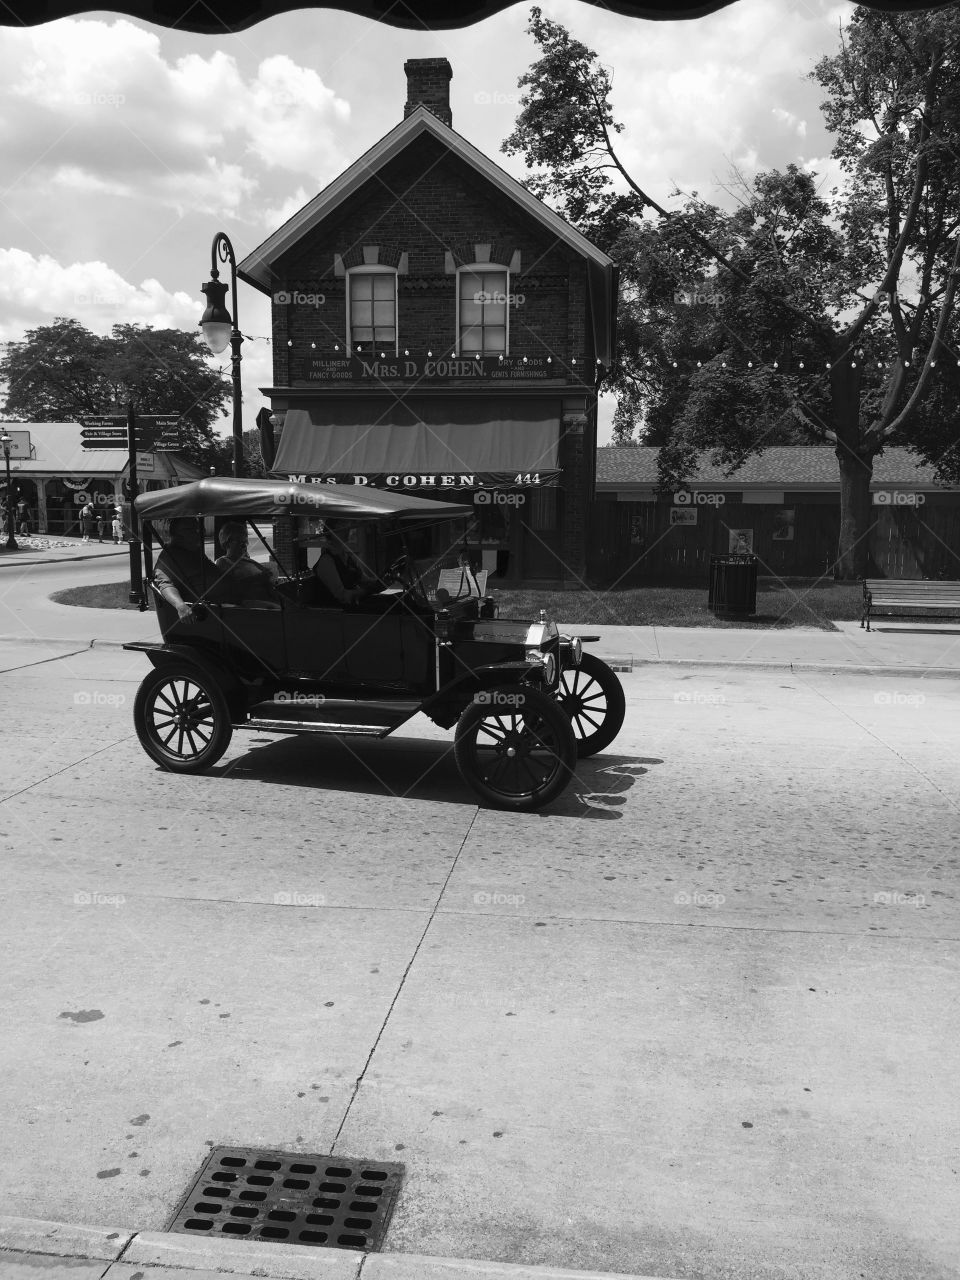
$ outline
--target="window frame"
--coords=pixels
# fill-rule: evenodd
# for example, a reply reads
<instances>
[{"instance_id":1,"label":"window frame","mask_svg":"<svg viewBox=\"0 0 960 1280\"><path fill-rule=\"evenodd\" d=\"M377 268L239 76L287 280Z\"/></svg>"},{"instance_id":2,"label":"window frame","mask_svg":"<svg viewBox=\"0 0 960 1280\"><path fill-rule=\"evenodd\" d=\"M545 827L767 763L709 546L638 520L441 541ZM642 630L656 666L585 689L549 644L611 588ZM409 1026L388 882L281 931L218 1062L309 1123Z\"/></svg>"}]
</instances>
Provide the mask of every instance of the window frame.
<instances>
[{"instance_id":1,"label":"window frame","mask_svg":"<svg viewBox=\"0 0 960 1280\"><path fill-rule=\"evenodd\" d=\"M466 273L480 274L495 273L502 274L504 281L505 310L504 321L504 347L502 352L490 352L480 351L480 357L491 359L501 355L508 356L510 349L510 271L507 265L494 262L464 263L456 270L456 352L459 357L475 356L477 351L464 348L462 341L461 301L462 295L461 284L462 276ZM481 331L484 326L481 319Z\"/></svg>"},{"instance_id":2,"label":"window frame","mask_svg":"<svg viewBox=\"0 0 960 1280\"><path fill-rule=\"evenodd\" d=\"M382 349L389 351L395 357L399 352L399 325L398 268L376 264L361 264L346 271L346 306L346 349L349 356L356 353L356 344L353 339L352 306L352 278L363 276L385 275L393 278L393 316L394 338L392 343L379 343L375 337L369 340L369 350L373 352ZM360 340L360 346L366 346L365 340ZM376 325L371 323L371 329L375 331Z\"/></svg>"}]
</instances>

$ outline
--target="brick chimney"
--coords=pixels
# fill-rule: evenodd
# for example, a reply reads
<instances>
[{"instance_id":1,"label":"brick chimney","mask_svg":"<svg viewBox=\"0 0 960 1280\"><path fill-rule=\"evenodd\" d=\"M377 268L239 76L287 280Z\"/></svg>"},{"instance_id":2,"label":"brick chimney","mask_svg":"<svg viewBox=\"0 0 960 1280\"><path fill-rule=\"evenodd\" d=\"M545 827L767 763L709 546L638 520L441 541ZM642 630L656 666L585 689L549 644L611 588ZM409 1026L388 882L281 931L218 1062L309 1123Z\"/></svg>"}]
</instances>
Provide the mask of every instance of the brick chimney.
<instances>
[{"instance_id":1,"label":"brick chimney","mask_svg":"<svg viewBox=\"0 0 960 1280\"><path fill-rule=\"evenodd\" d=\"M419 106L424 106L447 125L452 127L452 117L449 98L449 83L452 77L452 69L447 58L431 58L427 59L412 59L405 62L404 69L407 79L407 100L404 110L405 119Z\"/></svg>"}]
</instances>

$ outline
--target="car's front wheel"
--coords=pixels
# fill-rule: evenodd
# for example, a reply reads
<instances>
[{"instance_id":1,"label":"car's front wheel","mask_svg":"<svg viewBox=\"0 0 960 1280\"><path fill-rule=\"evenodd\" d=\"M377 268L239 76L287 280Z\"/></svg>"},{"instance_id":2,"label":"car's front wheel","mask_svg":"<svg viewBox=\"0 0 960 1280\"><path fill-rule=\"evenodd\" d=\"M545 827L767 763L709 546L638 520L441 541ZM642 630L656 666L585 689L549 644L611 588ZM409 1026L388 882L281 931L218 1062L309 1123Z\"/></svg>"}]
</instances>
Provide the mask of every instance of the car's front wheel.
<instances>
[{"instance_id":1,"label":"car's front wheel","mask_svg":"<svg viewBox=\"0 0 960 1280\"><path fill-rule=\"evenodd\" d=\"M187 663L171 663L153 670L142 682L136 696L134 708L134 723L139 740L144 749L164 770L181 773L201 772L216 763L226 751L232 736L231 717L226 699L218 684L207 674Z\"/></svg>"},{"instance_id":2,"label":"car's front wheel","mask_svg":"<svg viewBox=\"0 0 960 1280\"><path fill-rule=\"evenodd\" d=\"M555 799L571 781L576 761L576 743L569 720L552 698L529 686L517 685L478 693L459 719L455 737L455 757L462 776L484 802L493 807L518 811L533 811Z\"/></svg>"},{"instance_id":3,"label":"car's front wheel","mask_svg":"<svg viewBox=\"0 0 960 1280\"><path fill-rule=\"evenodd\" d=\"M570 719L577 742L577 756L583 758L598 752L610 744L620 731L625 717L625 699L621 682L611 667L593 654L584 653L579 667L566 669L561 672L557 695L558 702Z\"/></svg>"}]
</instances>

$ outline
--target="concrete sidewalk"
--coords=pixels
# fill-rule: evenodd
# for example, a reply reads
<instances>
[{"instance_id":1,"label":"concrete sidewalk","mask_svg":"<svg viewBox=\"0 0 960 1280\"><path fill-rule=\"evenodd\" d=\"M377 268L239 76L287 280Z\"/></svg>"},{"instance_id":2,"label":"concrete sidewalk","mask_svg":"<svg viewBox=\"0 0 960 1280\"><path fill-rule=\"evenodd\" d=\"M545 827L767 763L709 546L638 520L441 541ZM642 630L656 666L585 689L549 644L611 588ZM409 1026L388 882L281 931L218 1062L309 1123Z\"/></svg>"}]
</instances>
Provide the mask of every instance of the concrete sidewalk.
<instances>
[{"instance_id":1,"label":"concrete sidewalk","mask_svg":"<svg viewBox=\"0 0 960 1280\"><path fill-rule=\"evenodd\" d=\"M624 670L652 663L731 669L744 668L944 677L960 676L960 629L939 624L883 624L868 633L856 623L840 622L836 633L812 629L766 630L707 628L559 625L571 634L600 636L586 648ZM130 641L160 639L153 611L86 609L59 605L44 599L17 617L15 609L7 613L0 641L34 641L80 647L118 647Z\"/></svg>"},{"instance_id":2,"label":"concrete sidewalk","mask_svg":"<svg viewBox=\"0 0 960 1280\"><path fill-rule=\"evenodd\" d=\"M832 670L891 675L952 676L960 674L960 623L938 620L880 620L869 633L856 622L837 622L833 632L809 628L603 626L558 622L563 632L601 637L588 648L606 659L625 659L623 666L658 663L713 667L815 671ZM159 638L155 614L151 611L82 608L54 603L49 595L67 587L126 579L128 547L80 543L70 552L70 564L22 555L0 556L0 640L34 640L76 646L119 646L130 641Z\"/></svg>"},{"instance_id":3,"label":"concrete sidewalk","mask_svg":"<svg viewBox=\"0 0 960 1280\"><path fill-rule=\"evenodd\" d=\"M80 539L70 540L43 536L36 539L17 538L18 550L10 553L0 545L0 569L6 566L17 567L40 564L70 563L78 561L119 556L129 558L129 544L125 542L118 545L111 540L101 543L95 540L84 544ZM37 542L45 544L38 547Z\"/></svg>"},{"instance_id":4,"label":"concrete sidewalk","mask_svg":"<svg viewBox=\"0 0 960 1280\"><path fill-rule=\"evenodd\" d=\"M615 1280L665 1280L661 1277L553 1268L411 1254L371 1253L343 1249L208 1239L195 1236L92 1227L0 1216L0 1275L5 1280L30 1280L38 1275L59 1280L212 1280L226 1274L242 1280L357 1280L362 1273L364 1280Z\"/></svg>"}]
</instances>

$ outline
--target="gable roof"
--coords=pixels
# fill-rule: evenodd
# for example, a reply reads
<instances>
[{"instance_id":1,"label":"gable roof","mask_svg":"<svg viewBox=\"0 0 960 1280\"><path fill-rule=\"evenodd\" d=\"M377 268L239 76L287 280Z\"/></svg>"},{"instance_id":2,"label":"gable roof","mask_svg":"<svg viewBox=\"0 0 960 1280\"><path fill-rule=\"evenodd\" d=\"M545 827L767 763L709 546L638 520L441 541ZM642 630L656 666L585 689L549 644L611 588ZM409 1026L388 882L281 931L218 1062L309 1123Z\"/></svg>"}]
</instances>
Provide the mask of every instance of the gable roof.
<instances>
[{"instance_id":1,"label":"gable roof","mask_svg":"<svg viewBox=\"0 0 960 1280\"><path fill-rule=\"evenodd\" d=\"M740 468L731 475L726 475L726 468L702 455L698 468L687 477L687 484L729 490L748 488L839 490L838 462L833 446L774 446L746 459ZM658 448L649 446L600 448L597 452L597 492L655 487L658 481L657 464ZM953 487L935 483L933 466L922 461L914 451L903 447L888 447L874 460L873 486L897 484L916 489L948 490Z\"/></svg>"},{"instance_id":2,"label":"gable roof","mask_svg":"<svg viewBox=\"0 0 960 1280\"><path fill-rule=\"evenodd\" d=\"M615 267L612 260L493 161L425 108L420 106L382 138L238 264L237 272L246 282L269 294L273 288L273 264L356 192L380 170L416 140L425 135L432 135L451 152L477 171L559 240L599 267L609 269Z\"/></svg>"}]
</instances>

